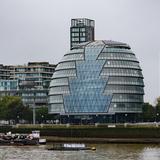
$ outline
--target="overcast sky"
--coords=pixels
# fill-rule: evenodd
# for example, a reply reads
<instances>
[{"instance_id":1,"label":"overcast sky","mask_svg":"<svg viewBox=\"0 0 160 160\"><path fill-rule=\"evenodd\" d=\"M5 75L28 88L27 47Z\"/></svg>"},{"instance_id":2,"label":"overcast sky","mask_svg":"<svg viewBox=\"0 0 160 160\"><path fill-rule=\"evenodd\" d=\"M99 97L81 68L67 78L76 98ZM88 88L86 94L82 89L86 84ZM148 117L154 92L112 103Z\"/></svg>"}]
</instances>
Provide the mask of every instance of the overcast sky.
<instances>
[{"instance_id":1,"label":"overcast sky","mask_svg":"<svg viewBox=\"0 0 160 160\"><path fill-rule=\"evenodd\" d=\"M0 63L5 64L24 64L30 61L48 61L51 63L58 63L69 48L69 30L71 18L87 18L94 19L96 24L96 39L103 39L125 42L129 44L140 62L141 67L143 71L145 86L145 101L155 104L155 100L160 94L160 51L160 0L0 0Z\"/></svg>"}]
</instances>

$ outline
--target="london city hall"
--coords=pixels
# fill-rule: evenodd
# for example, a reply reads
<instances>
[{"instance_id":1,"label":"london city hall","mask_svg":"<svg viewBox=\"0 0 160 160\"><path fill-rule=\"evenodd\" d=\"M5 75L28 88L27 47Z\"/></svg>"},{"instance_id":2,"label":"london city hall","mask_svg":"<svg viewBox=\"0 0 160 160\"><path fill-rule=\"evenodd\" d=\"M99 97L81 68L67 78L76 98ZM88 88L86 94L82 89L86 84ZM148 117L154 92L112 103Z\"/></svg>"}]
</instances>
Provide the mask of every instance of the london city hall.
<instances>
[{"instance_id":1,"label":"london city hall","mask_svg":"<svg viewBox=\"0 0 160 160\"><path fill-rule=\"evenodd\" d=\"M49 113L53 114L68 115L84 115L92 115L92 117L99 115L109 117L111 121L115 120L117 114L117 121L123 121L128 116L131 120L131 121L135 120L135 115L142 112L142 108L144 91L144 87L142 71L137 60L135 55L128 44L114 41L104 40L98 40L100 41L87 42L79 44L70 50L63 58L58 64L53 75L50 85L49 98Z\"/></svg>"}]
</instances>

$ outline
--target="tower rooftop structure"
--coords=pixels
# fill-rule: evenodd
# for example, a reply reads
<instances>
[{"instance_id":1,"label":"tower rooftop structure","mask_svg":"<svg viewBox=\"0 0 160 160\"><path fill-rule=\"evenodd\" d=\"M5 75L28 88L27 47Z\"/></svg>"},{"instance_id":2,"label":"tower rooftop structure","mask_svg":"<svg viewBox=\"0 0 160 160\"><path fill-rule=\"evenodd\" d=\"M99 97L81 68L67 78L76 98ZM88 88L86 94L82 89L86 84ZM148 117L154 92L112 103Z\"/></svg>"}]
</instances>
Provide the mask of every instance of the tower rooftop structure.
<instances>
[{"instance_id":1,"label":"tower rooftop structure","mask_svg":"<svg viewBox=\"0 0 160 160\"><path fill-rule=\"evenodd\" d=\"M89 19L85 18L77 18L75 19L71 19L70 36L70 47L71 49L76 45L80 43L82 43L90 41L94 41L94 32L95 24L94 20Z\"/></svg>"}]
</instances>

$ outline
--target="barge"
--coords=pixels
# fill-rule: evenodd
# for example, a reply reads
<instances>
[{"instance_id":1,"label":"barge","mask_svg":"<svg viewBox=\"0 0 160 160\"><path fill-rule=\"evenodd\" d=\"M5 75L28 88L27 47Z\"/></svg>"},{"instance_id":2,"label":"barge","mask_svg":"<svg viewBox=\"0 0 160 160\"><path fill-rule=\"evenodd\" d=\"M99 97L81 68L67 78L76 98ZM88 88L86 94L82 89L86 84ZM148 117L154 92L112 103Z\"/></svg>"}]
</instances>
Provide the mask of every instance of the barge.
<instances>
[{"instance_id":1,"label":"barge","mask_svg":"<svg viewBox=\"0 0 160 160\"><path fill-rule=\"evenodd\" d=\"M88 147L84 144L72 143L66 143L64 144L54 144L52 148L48 148L48 150L52 150L65 151L73 151L88 150L96 150L96 148L94 147Z\"/></svg>"},{"instance_id":2,"label":"barge","mask_svg":"<svg viewBox=\"0 0 160 160\"><path fill-rule=\"evenodd\" d=\"M32 133L30 134L18 134L20 133L13 134L10 132L6 133L8 134L1 133L0 136L0 145L21 145L19 146L24 145L33 145L46 144L46 139L40 139L40 132L38 131L32 131Z\"/></svg>"}]
</instances>

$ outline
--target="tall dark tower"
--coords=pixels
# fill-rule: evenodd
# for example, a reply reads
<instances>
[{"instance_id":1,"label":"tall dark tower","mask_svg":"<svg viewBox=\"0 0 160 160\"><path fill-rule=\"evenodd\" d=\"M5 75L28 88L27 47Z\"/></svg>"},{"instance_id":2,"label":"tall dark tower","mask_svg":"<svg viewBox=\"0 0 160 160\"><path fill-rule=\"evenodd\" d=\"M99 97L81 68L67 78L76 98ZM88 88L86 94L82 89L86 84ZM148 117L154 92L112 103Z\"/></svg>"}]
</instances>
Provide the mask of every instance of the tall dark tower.
<instances>
[{"instance_id":1,"label":"tall dark tower","mask_svg":"<svg viewBox=\"0 0 160 160\"><path fill-rule=\"evenodd\" d=\"M92 20L84 18L79 18L75 19L71 19L70 35L70 48L74 47L74 45L85 42L90 41L94 41L94 30L95 24L94 20Z\"/></svg>"}]
</instances>

